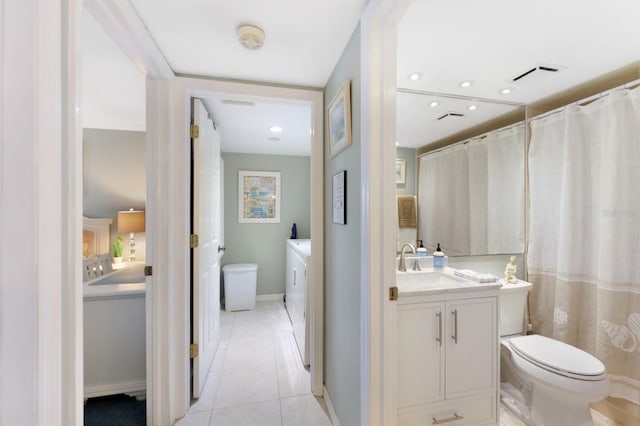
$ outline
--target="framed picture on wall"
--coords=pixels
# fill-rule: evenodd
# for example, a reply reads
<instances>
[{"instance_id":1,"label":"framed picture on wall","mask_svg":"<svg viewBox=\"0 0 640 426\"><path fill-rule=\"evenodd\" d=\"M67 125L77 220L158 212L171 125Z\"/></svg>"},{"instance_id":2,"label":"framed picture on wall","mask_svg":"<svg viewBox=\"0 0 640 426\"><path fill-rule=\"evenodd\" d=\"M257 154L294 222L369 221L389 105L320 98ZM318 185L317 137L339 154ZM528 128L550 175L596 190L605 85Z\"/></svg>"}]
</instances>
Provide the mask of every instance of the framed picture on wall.
<instances>
[{"instance_id":1,"label":"framed picture on wall","mask_svg":"<svg viewBox=\"0 0 640 426\"><path fill-rule=\"evenodd\" d=\"M338 224L346 224L346 182L347 174L345 169L333 175L332 184L332 202L333 206L332 215L333 223Z\"/></svg>"},{"instance_id":2,"label":"framed picture on wall","mask_svg":"<svg viewBox=\"0 0 640 426\"><path fill-rule=\"evenodd\" d=\"M238 196L238 223L280 223L280 172L248 171L239 171Z\"/></svg>"},{"instance_id":3,"label":"framed picture on wall","mask_svg":"<svg viewBox=\"0 0 640 426\"><path fill-rule=\"evenodd\" d=\"M351 114L350 91L350 81L346 80L328 106L329 128L329 134L330 156L332 157L352 144L351 131Z\"/></svg>"},{"instance_id":4,"label":"framed picture on wall","mask_svg":"<svg viewBox=\"0 0 640 426\"><path fill-rule=\"evenodd\" d=\"M395 168L395 176L396 184L405 184L406 182L406 161L403 159L396 159Z\"/></svg>"}]
</instances>

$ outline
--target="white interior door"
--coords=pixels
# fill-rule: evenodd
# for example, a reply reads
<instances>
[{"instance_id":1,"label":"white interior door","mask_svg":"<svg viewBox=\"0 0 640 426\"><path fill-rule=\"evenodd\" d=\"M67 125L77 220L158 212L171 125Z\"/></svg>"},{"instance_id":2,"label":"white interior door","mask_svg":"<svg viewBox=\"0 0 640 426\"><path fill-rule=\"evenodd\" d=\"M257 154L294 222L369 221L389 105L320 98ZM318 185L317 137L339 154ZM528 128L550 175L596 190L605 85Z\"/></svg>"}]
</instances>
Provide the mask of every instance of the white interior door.
<instances>
[{"instance_id":1,"label":"white interior door","mask_svg":"<svg viewBox=\"0 0 640 426\"><path fill-rule=\"evenodd\" d=\"M221 224L220 184L221 180L220 153L220 138L200 99L192 99L193 122L198 128L199 137L192 138L192 234L197 235L197 245L192 250L192 343L197 345L197 353L192 359L192 398L198 398L203 387L219 342L220 328L220 268L219 255Z\"/></svg>"}]
</instances>

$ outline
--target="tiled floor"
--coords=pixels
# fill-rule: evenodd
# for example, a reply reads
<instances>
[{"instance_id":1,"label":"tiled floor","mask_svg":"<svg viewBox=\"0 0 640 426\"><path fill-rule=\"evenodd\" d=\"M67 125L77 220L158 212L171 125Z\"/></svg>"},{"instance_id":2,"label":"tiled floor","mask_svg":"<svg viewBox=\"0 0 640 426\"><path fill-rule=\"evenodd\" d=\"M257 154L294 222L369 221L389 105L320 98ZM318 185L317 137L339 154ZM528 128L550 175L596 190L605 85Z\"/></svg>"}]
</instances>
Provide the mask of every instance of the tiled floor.
<instances>
[{"instance_id":1,"label":"tiled floor","mask_svg":"<svg viewBox=\"0 0 640 426\"><path fill-rule=\"evenodd\" d=\"M293 426L305 425L314 426L331 425L324 401L313 396L310 391L310 374L302 365L299 353L294 341L288 316L281 300L258 302L255 311L221 312L221 342L211 368L201 397L193 404L184 418L177 422L177 426L224 426L228 425Z\"/></svg>"},{"instance_id":2,"label":"tiled floor","mask_svg":"<svg viewBox=\"0 0 640 426\"><path fill-rule=\"evenodd\" d=\"M299 354L292 335L290 322L282 301L258 302L255 311L221 312L221 342L200 398L193 404L184 418L177 422L176 426L225 426L229 425L292 426L318 426L331 425L324 401L313 396L309 391L310 376L308 371L302 367ZM524 426L519 419L501 406L500 411L500 426ZM593 409L592 410L595 426L620 426Z\"/></svg>"}]
</instances>

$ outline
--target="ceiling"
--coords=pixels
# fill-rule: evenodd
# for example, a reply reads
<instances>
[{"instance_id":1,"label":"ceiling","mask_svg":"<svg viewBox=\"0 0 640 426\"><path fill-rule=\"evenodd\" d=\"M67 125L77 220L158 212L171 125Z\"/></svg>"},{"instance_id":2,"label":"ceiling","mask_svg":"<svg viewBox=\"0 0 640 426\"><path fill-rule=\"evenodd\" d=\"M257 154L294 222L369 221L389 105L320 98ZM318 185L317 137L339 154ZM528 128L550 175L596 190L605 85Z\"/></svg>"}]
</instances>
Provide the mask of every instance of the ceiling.
<instances>
[{"instance_id":1,"label":"ceiling","mask_svg":"<svg viewBox=\"0 0 640 426\"><path fill-rule=\"evenodd\" d=\"M399 25L398 42L398 87L404 90L398 94L397 139L401 147L420 147L464 128L596 77L640 59L640 28L635 17L640 16L640 0L413 0ZM366 4L367 0L236 0L232 1L218 0L130 0L175 73L319 88L324 87L352 33ZM205 101L221 134L223 151L308 155L310 112L307 106L287 103L277 99L229 99L221 95ZM126 128L144 128L144 79L117 48L108 45L108 38L91 19L85 19L85 30L90 36L85 39L85 119L91 128L104 123L120 123ZM265 45L260 50L247 50L238 43L235 33L237 26L246 23L256 24L266 32ZM515 83L511 79L538 66L557 68L557 72L537 71ZM270 125L279 125L284 131L274 135L268 130ZM422 79L414 81L407 78L413 72L421 73ZM464 117L453 115L441 120L436 119L451 112L462 113ZM458 86L465 79L473 83L466 89ZM500 89L512 88L512 94L502 95ZM466 109L472 102L478 106L473 112ZM441 103L436 107L428 106L436 98Z\"/></svg>"}]
</instances>

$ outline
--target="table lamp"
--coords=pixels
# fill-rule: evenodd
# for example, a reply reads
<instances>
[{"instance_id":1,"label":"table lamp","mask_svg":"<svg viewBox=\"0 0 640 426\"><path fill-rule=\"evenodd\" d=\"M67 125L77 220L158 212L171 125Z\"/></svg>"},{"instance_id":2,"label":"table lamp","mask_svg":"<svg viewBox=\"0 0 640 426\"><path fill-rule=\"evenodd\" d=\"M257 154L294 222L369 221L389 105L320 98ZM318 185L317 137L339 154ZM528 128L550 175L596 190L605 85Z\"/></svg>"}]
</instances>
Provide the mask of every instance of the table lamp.
<instances>
[{"instance_id":1,"label":"table lamp","mask_svg":"<svg viewBox=\"0 0 640 426\"><path fill-rule=\"evenodd\" d=\"M118 225L118 233L129 233L129 262L133 262L135 259L135 238L134 234L137 232L145 232L145 211L135 211L131 209L128 211L118 211L117 219Z\"/></svg>"}]
</instances>

